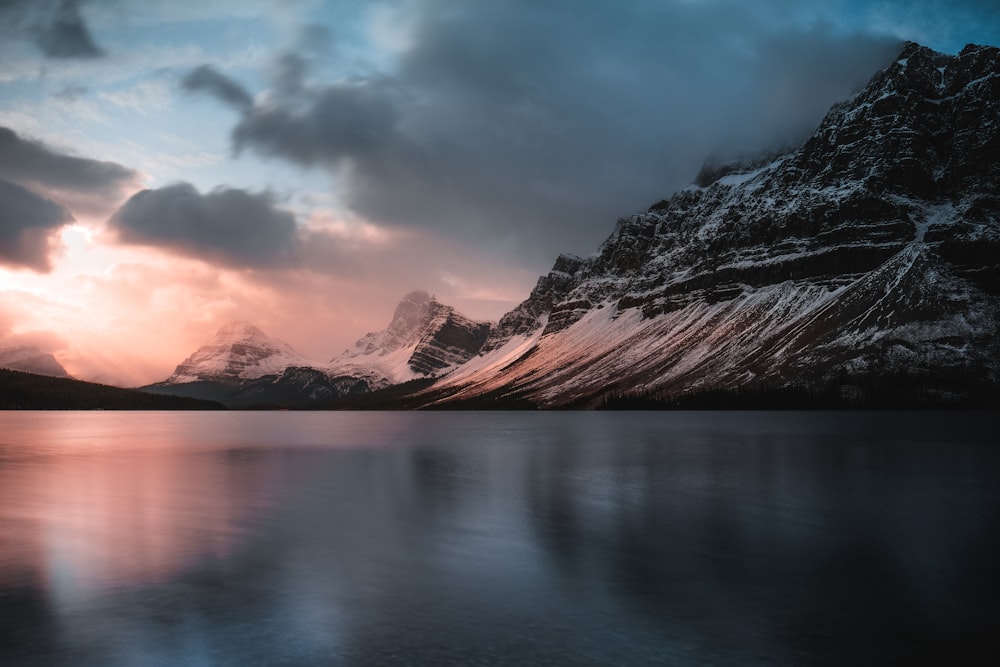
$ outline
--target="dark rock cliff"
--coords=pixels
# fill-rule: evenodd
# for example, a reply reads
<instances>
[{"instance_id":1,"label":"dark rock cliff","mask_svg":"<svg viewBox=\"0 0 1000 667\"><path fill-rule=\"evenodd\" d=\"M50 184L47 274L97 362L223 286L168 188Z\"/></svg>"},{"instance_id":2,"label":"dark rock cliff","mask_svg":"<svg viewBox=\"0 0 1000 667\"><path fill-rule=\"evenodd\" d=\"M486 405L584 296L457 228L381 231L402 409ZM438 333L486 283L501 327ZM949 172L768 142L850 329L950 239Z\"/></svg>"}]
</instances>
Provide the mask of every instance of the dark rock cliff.
<instances>
[{"instance_id":1,"label":"dark rock cliff","mask_svg":"<svg viewBox=\"0 0 1000 667\"><path fill-rule=\"evenodd\" d=\"M695 184L641 213L623 219L594 256L583 260L562 255L548 275L541 278L528 299L502 318L482 350L489 355L517 337L537 336L537 342L519 362L506 364L503 371L464 375L451 386L462 397L489 392L523 396L544 405L574 404L611 392L683 392L761 384L815 388L897 374L916 376L943 396L962 392L969 386L995 388L1000 380L1000 127L1000 49L971 45L953 57L911 43L858 94L833 107L804 146L760 161L706 165Z\"/></svg>"}]
</instances>

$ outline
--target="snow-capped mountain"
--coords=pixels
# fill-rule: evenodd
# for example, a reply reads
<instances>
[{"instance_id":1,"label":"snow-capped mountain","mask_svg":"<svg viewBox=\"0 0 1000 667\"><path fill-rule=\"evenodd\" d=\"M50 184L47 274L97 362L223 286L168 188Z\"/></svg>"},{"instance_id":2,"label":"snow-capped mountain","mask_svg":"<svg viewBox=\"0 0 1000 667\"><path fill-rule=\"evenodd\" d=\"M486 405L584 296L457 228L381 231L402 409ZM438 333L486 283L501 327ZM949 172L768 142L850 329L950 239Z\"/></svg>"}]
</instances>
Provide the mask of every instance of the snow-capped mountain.
<instances>
[{"instance_id":1,"label":"snow-capped mountain","mask_svg":"<svg viewBox=\"0 0 1000 667\"><path fill-rule=\"evenodd\" d=\"M435 376L453 369L477 353L490 331L490 323L473 321L421 291L409 293L400 303L386 330L367 334L353 346L327 364L313 362L301 356L285 343L269 336L249 322L233 322L222 327L213 338L182 362L167 380L143 387L143 391L215 400L233 407L262 406L316 406L409 380Z\"/></svg>"},{"instance_id":2,"label":"snow-capped mountain","mask_svg":"<svg viewBox=\"0 0 1000 667\"><path fill-rule=\"evenodd\" d=\"M296 406L332 400L355 393L370 391L368 384L356 378L332 378L284 342L271 337L249 322L240 321L229 323L220 328L213 338L182 362L167 380L140 388L146 392L215 400L233 407L264 406Z\"/></svg>"},{"instance_id":3,"label":"snow-capped mountain","mask_svg":"<svg viewBox=\"0 0 1000 667\"><path fill-rule=\"evenodd\" d=\"M562 254L526 300L493 325L468 319L422 291L404 297L386 330L370 333L325 365L314 365L248 323L231 324L179 366L169 380L146 390L214 398L235 405L325 405L331 400L421 378L438 378L407 406L484 398L523 402L539 406L595 406L612 396L674 396L717 390L797 388L860 400L897 393L916 402L938 404L1000 394L1000 160L1000 49L972 45L953 57L911 44L855 96L835 106L803 146L759 159L706 165L693 184L644 212L622 219L597 253L586 259Z\"/></svg>"},{"instance_id":4,"label":"snow-capped mountain","mask_svg":"<svg viewBox=\"0 0 1000 667\"><path fill-rule=\"evenodd\" d=\"M47 376L63 378L69 378L70 376L63 366L58 362L52 354L43 352L38 347L32 346L16 346L12 347L0 348L0 368L15 370Z\"/></svg>"},{"instance_id":5,"label":"snow-capped mountain","mask_svg":"<svg viewBox=\"0 0 1000 667\"><path fill-rule=\"evenodd\" d=\"M366 334L350 348L330 361L325 371L332 376L351 376L366 379L374 389L419 378L440 375L472 358L484 344L490 331L491 323L471 320L449 306L442 304L425 291L415 291L406 295L398 305L387 329Z\"/></svg>"},{"instance_id":6,"label":"snow-capped mountain","mask_svg":"<svg viewBox=\"0 0 1000 667\"><path fill-rule=\"evenodd\" d=\"M878 392L902 391L945 402L982 390L995 395L1000 384L1000 127L1000 49L972 45L950 57L912 43L859 93L834 107L802 147L761 161L707 167L693 185L643 212L623 219L594 256L584 259L562 255L524 302L501 319L476 357L439 381L427 396L442 402L486 396L524 399L543 406L594 405L610 395L669 395L753 387L798 387L864 397Z\"/></svg>"},{"instance_id":7,"label":"snow-capped mountain","mask_svg":"<svg viewBox=\"0 0 1000 667\"><path fill-rule=\"evenodd\" d=\"M219 329L213 338L177 366L174 372L163 384L182 384L201 381L228 383L237 383L279 373L291 366L312 366L312 362L299 354L286 343L269 336L257 327L246 321L229 322Z\"/></svg>"}]
</instances>

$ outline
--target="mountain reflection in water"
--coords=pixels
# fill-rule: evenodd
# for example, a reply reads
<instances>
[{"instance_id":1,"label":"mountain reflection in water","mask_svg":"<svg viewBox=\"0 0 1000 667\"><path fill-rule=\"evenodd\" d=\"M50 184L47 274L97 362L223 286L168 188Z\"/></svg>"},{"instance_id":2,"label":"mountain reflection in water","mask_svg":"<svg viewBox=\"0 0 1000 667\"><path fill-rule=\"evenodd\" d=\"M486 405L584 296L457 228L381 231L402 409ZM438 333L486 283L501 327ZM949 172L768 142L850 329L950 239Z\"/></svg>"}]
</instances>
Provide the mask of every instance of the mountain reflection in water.
<instances>
[{"instance_id":1,"label":"mountain reflection in water","mask_svg":"<svg viewBox=\"0 0 1000 667\"><path fill-rule=\"evenodd\" d=\"M990 445L995 418L988 414L798 413L3 413L0 418L0 660L4 665L427 664L951 664L972 662L994 642L1000 554L1000 450Z\"/></svg>"}]
</instances>

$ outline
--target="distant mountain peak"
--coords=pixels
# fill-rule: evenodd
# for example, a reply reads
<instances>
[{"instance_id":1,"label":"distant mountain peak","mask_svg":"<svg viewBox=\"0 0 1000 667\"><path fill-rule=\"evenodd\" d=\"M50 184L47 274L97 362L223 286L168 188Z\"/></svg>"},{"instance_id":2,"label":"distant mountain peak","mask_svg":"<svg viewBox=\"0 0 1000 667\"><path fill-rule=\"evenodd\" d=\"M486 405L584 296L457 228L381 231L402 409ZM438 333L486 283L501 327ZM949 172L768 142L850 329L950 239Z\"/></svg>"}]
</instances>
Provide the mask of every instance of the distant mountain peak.
<instances>
[{"instance_id":1,"label":"distant mountain peak","mask_svg":"<svg viewBox=\"0 0 1000 667\"><path fill-rule=\"evenodd\" d=\"M260 328L248 321L244 320L238 320L226 323L216 332L216 337L231 338L257 338L262 337L266 338L267 336Z\"/></svg>"},{"instance_id":2,"label":"distant mountain peak","mask_svg":"<svg viewBox=\"0 0 1000 667\"><path fill-rule=\"evenodd\" d=\"M417 290L405 295L396 307L391 321L386 330L391 340L384 341L378 345L386 349L398 347L411 338L415 330L420 327L426 317L428 311L435 302L427 291Z\"/></svg>"},{"instance_id":3,"label":"distant mountain peak","mask_svg":"<svg viewBox=\"0 0 1000 667\"><path fill-rule=\"evenodd\" d=\"M416 303L427 303L435 298L428 292L424 290L414 290L405 295L401 300L401 304L409 302Z\"/></svg>"},{"instance_id":4,"label":"distant mountain peak","mask_svg":"<svg viewBox=\"0 0 1000 667\"><path fill-rule=\"evenodd\" d=\"M48 376L68 378L70 376L63 366L58 362L52 354L44 352L36 346L27 345L25 346L13 346L0 348L0 368L16 370Z\"/></svg>"},{"instance_id":5,"label":"distant mountain peak","mask_svg":"<svg viewBox=\"0 0 1000 667\"><path fill-rule=\"evenodd\" d=\"M377 379L380 384L389 384L434 374L462 363L476 354L489 334L491 323L472 320L441 302L425 290L415 290L405 295L398 304L386 329L370 333L358 340L353 347L331 360L327 370L331 374L366 374Z\"/></svg>"},{"instance_id":6,"label":"distant mountain peak","mask_svg":"<svg viewBox=\"0 0 1000 667\"><path fill-rule=\"evenodd\" d=\"M201 381L232 383L281 372L290 366L307 366L311 363L284 342L269 336L257 326L247 321L233 321L222 326L210 340L177 366L172 376L166 380L167 385Z\"/></svg>"}]
</instances>

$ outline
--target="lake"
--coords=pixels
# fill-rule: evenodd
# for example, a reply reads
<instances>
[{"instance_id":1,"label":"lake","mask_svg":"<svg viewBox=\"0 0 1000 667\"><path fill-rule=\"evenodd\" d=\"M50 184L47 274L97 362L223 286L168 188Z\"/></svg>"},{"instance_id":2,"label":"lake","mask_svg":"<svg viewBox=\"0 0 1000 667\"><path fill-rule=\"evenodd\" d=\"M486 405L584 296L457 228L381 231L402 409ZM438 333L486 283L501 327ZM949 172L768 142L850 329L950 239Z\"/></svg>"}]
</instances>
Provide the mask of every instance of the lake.
<instances>
[{"instance_id":1,"label":"lake","mask_svg":"<svg viewBox=\"0 0 1000 667\"><path fill-rule=\"evenodd\" d=\"M584 413L0 412L0 664L7 666L244 665L777 665L994 664L1000 619L1000 458L996 414L943 413L647 412Z\"/></svg>"}]
</instances>

